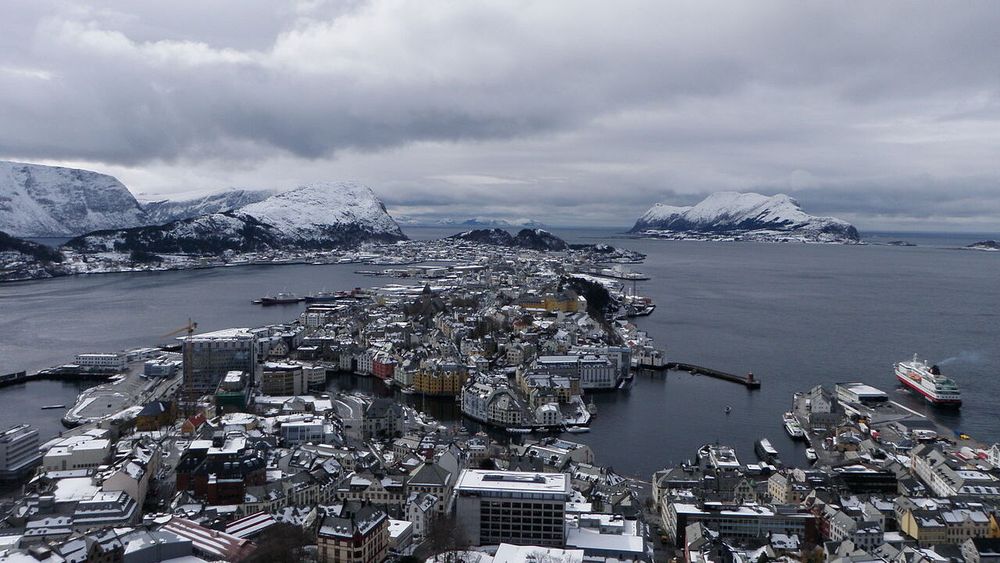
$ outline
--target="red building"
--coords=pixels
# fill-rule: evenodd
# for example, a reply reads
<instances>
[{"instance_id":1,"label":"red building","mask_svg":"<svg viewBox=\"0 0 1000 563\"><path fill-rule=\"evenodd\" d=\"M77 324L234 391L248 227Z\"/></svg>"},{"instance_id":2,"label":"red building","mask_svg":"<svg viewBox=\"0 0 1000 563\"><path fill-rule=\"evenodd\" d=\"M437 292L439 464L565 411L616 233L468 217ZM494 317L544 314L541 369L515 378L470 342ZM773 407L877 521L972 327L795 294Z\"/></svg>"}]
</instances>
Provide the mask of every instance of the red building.
<instances>
[{"instance_id":1,"label":"red building","mask_svg":"<svg viewBox=\"0 0 1000 563\"><path fill-rule=\"evenodd\" d=\"M383 380L388 380L393 378L395 369L397 362L393 357L386 353L380 353L375 355L372 362L372 371L373 375Z\"/></svg>"},{"instance_id":2,"label":"red building","mask_svg":"<svg viewBox=\"0 0 1000 563\"><path fill-rule=\"evenodd\" d=\"M218 434L211 440L194 440L185 452L177 466L177 491L189 491L194 496L211 504L240 504L244 502L246 487L266 484L266 459L265 452L254 444L250 444L246 435L240 433Z\"/></svg>"}]
</instances>

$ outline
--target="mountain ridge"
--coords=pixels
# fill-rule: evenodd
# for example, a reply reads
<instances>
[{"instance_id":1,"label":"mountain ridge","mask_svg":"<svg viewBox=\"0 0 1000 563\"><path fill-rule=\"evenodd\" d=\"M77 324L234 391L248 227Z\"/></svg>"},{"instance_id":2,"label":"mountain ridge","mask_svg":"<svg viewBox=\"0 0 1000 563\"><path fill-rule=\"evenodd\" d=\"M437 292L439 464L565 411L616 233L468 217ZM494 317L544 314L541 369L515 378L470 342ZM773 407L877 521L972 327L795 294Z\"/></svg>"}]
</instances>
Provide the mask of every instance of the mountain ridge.
<instances>
[{"instance_id":1,"label":"mountain ridge","mask_svg":"<svg viewBox=\"0 0 1000 563\"><path fill-rule=\"evenodd\" d=\"M133 227L147 220L146 213L134 196L121 182L112 176L88 170L8 161L0 161L0 230L17 237L57 237L80 234L96 230Z\"/></svg>"},{"instance_id":2,"label":"mountain ridge","mask_svg":"<svg viewBox=\"0 0 1000 563\"><path fill-rule=\"evenodd\" d=\"M209 214L234 210L247 205L258 202L278 193L276 190L263 190L231 189L194 198L178 200L168 199L140 202L141 206L146 213L148 225L160 225L183 219L187 219Z\"/></svg>"},{"instance_id":3,"label":"mountain ridge","mask_svg":"<svg viewBox=\"0 0 1000 563\"><path fill-rule=\"evenodd\" d=\"M384 205L369 187L353 182L319 182L300 186L237 209L174 221L169 224L92 232L67 241L66 246L82 252L138 251L157 253L217 254L228 251L247 252L288 248L319 249L352 246L368 241L393 241L406 239L399 227L387 212Z\"/></svg>"}]
</instances>

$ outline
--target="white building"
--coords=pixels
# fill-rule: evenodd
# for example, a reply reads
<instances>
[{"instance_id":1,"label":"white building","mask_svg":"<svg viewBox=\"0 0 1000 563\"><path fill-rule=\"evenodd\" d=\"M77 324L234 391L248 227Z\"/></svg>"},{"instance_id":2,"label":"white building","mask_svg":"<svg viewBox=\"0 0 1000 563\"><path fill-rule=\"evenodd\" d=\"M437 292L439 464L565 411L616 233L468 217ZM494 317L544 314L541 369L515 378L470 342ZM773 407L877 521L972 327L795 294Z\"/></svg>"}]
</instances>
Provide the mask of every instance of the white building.
<instances>
[{"instance_id":1,"label":"white building","mask_svg":"<svg viewBox=\"0 0 1000 563\"><path fill-rule=\"evenodd\" d=\"M0 434L0 480L6 480L15 479L27 473L40 462L42 457L39 451L39 439L37 430L26 424L13 426Z\"/></svg>"},{"instance_id":2,"label":"white building","mask_svg":"<svg viewBox=\"0 0 1000 563\"><path fill-rule=\"evenodd\" d=\"M543 562L564 563L583 563L585 552L580 549L566 549L550 548L528 545L515 545L503 543L498 548L491 563L539 563Z\"/></svg>"},{"instance_id":3,"label":"white building","mask_svg":"<svg viewBox=\"0 0 1000 563\"><path fill-rule=\"evenodd\" d=\"M644 558L646 547L644 539L637 520L624 518L620 515L597 513L582 513L569 519L566 542L568 547L581 549L586 556L638 561Z\"/></svg>"},{"instance_id":4,"label":"white building","mask_svg":"<svg viewBox=\"0 0 1000 563\"><path fill-rule=\"evenodd\" d=\"M542 372L557 375L578 378L582 389L613 389L617 384L621 373L620 368L605 355L583 354L539 356L535 361L534 368Z\"/></svg>"},{"instance_id":5,"label":"white building","mask_svg":"<svg viewBox=\"0 0 1000 563\"><path fill-rule=\"evenodd\" d=\"M293 415L285 417L281 417L279 434L286 446L310 443L319 444L326 443L334 434L333 425L321 417L309 415Z\"/></svg>"},{"instance_id":6,"label":"white building","mask_svg":"<svg viewBox=\"0 0 1000 563\"><path fill-rule=\"evenodd\" d=\"M121 353L85 353L76 355L74 363L83 368L96 370L121 372L127 368L127 358L125 354Z\"/></svg>"},{"instance_id":7,"label":"white building","mask_svg":"<svg viewBox=\"0 0 1000 563\"><path fill-rule=\"evenodd\" d=\"M389 519L389 549L395 551L402 551L407 549L412 545L414 534L413 524L406 520L399 520Z\"/></svg>"},{"instance_id":8,"label":"white building","mask_svg":"<svg viewBox=\"0 0 1000 563\"><path fill-rule=\"evenodd\" d=\"M413 535L421 539L428 531L431 522L435 516L435 508L438 504L439 498L433 494L427 493L411 493L407 499L405 511L407 520L413 524Z\"/></svg>"},{"instance_id":9,"label":"white building","mask_svg":"<svg viewBox=\"0 0 1000 563\"><path fill-rule=\"evenodd\" d=\"M96 468L106 463L111 453L111 441L104 436L108 435L106 430L95 429L83 434L64 438L55 443L45 454L42 460L42 466L45 471L61 471Z\"/></svg>"}]
</instances>

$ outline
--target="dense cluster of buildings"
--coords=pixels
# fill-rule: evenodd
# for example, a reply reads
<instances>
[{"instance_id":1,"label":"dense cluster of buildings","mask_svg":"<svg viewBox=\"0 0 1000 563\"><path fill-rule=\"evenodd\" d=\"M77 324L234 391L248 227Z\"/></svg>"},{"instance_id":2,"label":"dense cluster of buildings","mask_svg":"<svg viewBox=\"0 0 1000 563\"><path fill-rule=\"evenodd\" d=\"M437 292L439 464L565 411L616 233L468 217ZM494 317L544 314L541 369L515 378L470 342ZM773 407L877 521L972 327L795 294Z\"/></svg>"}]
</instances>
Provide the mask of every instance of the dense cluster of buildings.
<instances>
[{"instance_id":1,"label":"dense cluster of buildings","mask_svg":"<svg viewBox=\"0 0 1000 563\"><path fill-rule=\"evenodd\" d=\"M628 387L634 366L663 364L663 355L622 313L615 282L580 273L592 258L586 251L556 254L454 241L424 244L424 256L459 260L404 271L421 282L354 291L308 305L293 322L254 328L236 328L182 337L176 351L80 355L76 367L101 373L142 372L141 403L93 420L43 443L35 430L22 424L0 433L0 477L22 485L1 504L0 561L270 561L278 556L333 563L376 563L417 558L441 562L585 563L668 560L726 563L763 561L933 563L1000 561L1000 445L988 448L941 434L929 420L897 408L880 390L852 382L797 393L786 420L812 447L814 463L784 464L770 455L751 461L726 444L706 444L686 463L658 471L647 484L600 465L590 447L558 432L584 432L594 413L588 395ZM444 425L412 406L439 397L455 402L468 423ZM369 380L373 394L329 389L327 381L346 373Z\"/></svg>"},{"instance_id":2,"label":"dense cluster of buildings","mask_svg":"<svg viewBox=\"0 0 1000 563\"><path fill-rule=\"evenodd\" d=\"M0 536L0 561L235 561L261 557L276 544L299 553L301 559L336 562L378 563L407 556L474 550L486 561L533 561L556 556L570 560L651 560L651 552L638 495L630 480L596 464L591 448L577 442L520 434L511 444L505 429L562 428L589 424L586 393L614 390L629 378L633 348L652 344L625 319L616 317L614 298L600 308L587 301L588 291L608 292L599 283L572 281L571 268L581 253L550 254L452 241L441 253L476 258L465 263L414 271L427 279L412 286L390 285L311 304L291 323L255 328L235 328L181 337L177 351L146 350L143 354L83 354L75 360L80 369L123 374L146 402L84 423L43 444L30 426L13 427L0 435L0 467L7 479L23 479L23 491L5 504ZM328 379L346 373L381 381L401 394L454 398L466 416L499 430L492 435L458 425L446 427L398 399L327 390Z\"/></svg>"},{"instance_id":3,"label":"dense cluster of buildings","mask_svg":"<svg viewBox=\"0 0 1000 563\"><path fill-rule=\"evenodd\" d=\"M683 553L688 561L768 560L909 563L914 561L943 562L996 561L1000 551L1000 444L985 449L961 438L942 436L928 420L893 404L881 390L857 383L841 383L831 388L820 386L796 395L792 411L785 417L794 417L816 454L810 467L781 467L761 462L742 463L733 448L713 443L700 448L692 462L658 471L653 477L653 495L659 514L663 539Z\"/></svg>"}]
</instances>

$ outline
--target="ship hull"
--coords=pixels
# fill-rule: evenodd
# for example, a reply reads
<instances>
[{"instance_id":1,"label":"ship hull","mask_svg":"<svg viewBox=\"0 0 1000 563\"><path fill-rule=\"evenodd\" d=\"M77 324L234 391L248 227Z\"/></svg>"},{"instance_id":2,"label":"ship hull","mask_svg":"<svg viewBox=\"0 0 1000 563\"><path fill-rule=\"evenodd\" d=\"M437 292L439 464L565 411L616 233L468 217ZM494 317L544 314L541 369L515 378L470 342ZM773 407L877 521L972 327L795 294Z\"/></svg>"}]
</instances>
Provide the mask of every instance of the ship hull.
<instances>
[{"instance_id":1,"label":"ship hull","mask_svg":"<svg viewBox=\"0 0 1000 563\"><path fill-rule=\"evenodd\" d=\"M898 373L896 373L897 380L909 389L919 394L928 402L937 406L940 406L956 408L960 407L962 403L961 399L942 399L934 396L925 390L905 376Z\"/></svg>"}]
</instances>

